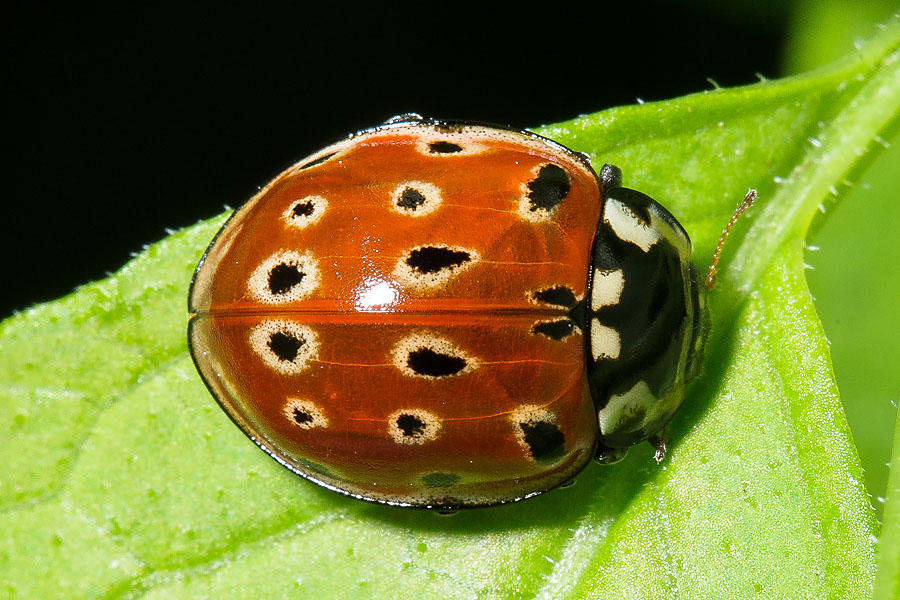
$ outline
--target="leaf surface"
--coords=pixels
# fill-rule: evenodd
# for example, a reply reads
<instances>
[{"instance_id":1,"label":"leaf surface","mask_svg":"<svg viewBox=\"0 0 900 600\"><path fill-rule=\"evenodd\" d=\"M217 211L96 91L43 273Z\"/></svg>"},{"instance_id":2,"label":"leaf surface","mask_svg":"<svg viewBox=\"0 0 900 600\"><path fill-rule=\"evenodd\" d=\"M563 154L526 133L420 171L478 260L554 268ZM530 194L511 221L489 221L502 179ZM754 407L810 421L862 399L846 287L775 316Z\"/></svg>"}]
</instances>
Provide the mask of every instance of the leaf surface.
<instances>
[{"instance_id":1,"label":"leaf surface","mask_svg":"<svg viewBox=\"0 0 900 600\"><path fill-rule=\"evenodd\" d=\"M185 297L193 267L226 215L180 232L150 247L117 274L53 303L29 309L0 324L0 524L0 592L11 597L149 597L607 598L867 598L874 579L876 525L832 375L828 348L803 276L803 241L818 206L834 187L867 160L872 140L893 121L900 106L900 26L894 21L850 58L808 75L731 90L717 90L660 103L614 109L541 129L541 133L625 170L625 184L656 197L676 214L694 239L697 261L704 264L731 212L748 187L758 187L762 200L730 240L722 282L711 298L714 322L703 376L689 389L689 401L670 427L671 453L659 467L649 447L636 447L620 465L587 467L575 486L511 506L463 512L451 517L359 503L312 486L280 468L241 434L210 398L187 355Z\"/></svg>"}]
</instances>

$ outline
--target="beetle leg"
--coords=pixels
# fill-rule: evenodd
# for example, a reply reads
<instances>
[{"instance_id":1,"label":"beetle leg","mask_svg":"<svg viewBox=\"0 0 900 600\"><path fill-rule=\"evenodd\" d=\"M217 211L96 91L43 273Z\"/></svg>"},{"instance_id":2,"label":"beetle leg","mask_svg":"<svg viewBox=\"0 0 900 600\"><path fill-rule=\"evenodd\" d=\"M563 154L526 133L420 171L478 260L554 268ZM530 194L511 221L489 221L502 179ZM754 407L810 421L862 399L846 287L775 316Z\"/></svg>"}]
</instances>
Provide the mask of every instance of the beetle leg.
<instances>
[{"instance_id":1,"label":"beetle leg","mask_svg":"<svg viewBox=\"0 0 900 600\"><path fill-rule=\"evenodd\" d=\"M596 450L594 459L601 464L612 464L621 461L627 453L628 449L626 448L612 448L599 444Z\"/></svg>"},{"instance_id":2,"label":"beetle leg","mask_svg":"<svg viewBox=\"0 0 900 600\"><path fill-rule=\"evenodd\" d=\"M665 457L667 450L667 426L664 427L647 440L655 449L654 457L657 463L661 463Z\"/></svg>"}]
</instances>

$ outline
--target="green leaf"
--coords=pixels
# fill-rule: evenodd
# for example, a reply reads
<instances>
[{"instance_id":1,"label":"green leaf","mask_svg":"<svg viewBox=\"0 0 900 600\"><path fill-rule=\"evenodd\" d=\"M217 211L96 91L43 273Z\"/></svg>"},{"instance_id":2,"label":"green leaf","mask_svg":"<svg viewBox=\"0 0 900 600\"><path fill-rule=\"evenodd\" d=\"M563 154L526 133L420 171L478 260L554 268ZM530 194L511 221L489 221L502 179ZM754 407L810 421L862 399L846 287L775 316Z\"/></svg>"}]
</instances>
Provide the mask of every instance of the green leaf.
<instances>
[{"instance_id":1,"label":"green leaf","mask_svg":"<svg viewBox=\"0 0 900 600\"><path fill-rule=\"evenodd\" d=\"M681 597L868 598L874 581L876 525L832 375L828 347L803 276L804 239L820 204L867 160L875 137L895 119L900 103L900 24L894 20L874 39L844 61L804 76L732 90L716 90L661 103L615 109L542 129L542 133L625 170L625 183L664 201L690 231L700 264L710 256L721 228L748 187L759 187L761 199L730 240L721 285L711 298L714 322L703 378L690 387L689 402L672 424L670 456L657 467L649 447L636 447L620 465L588 467L574 486L514 505L459 513L451 517L366 504L317 488L281 469L242 435L212 401L193 368L185 347L186 295L192 268L225 215L154 244L117 274L56 302L23 312L0 324L0 522L0 594L10 597L310 597L471 598Z\"/></svg>"},{"instance_id":2,"label":"green leaf","mask_svg":"<svg viewBox=\"0 0 900 600\"><path fill-rule=\"evenodd\" d=\"M802 72L838 59L851 44L869 36L872 25L889 17L897 11L897 3L892 0L868 0L864 3L853 0L794 0L786 11L790 13L789 26L791 30L786 50L786 72ZM760 13L756 3L745 2L749 12L771 19L771 13ZM780 3L783 8L788 3Z\"/></svg>"},{"instance_id":3,"label":"green leaf","mask_svg":"<svg viewBox=\"0 0 900 600\"><path fill-rule=\"evenodd\" d=\"M881 519L891 452L892 431L896 415L896 395L900 385L900 337L900 311L894 309L900 290L900 239L893 231L893 224L900 221L900 206L895 196L884 191L900 188L900 135L893 131L893 136L879 142L887 148L851 186L840 187L840 204L825 203L829 218L810 238L806 262L811 266L807 276L820 318L831 343L833 365L845 412L856 442L869 493L875 498L876 516ZM873 0L863 3L852 0L798 0L792 3L788 39L784 47L787 70L798 72L823 65L837 58L867 36L872 26L897 11L897 3L892 0ZM860 310L860 298L865 298L865 310Z\"/></svg>"},{"instance_id":4,"label":"green leaf","mask_svg":"<svg viewBox=\"0 0 900 600\"><path fill-rule=\"evenodd\" d=\"M812 238L806 261L813 267L807 273L811 292L816 299L816 307L831 345L833 366L848 421L854 436L870 494L875 498L876 515L880 517L886 488L893 428L897 411L895 402L900 385L900 311L895 309L900 292L900 239L893 230L900 219L900 203L890 191L900 189L900 135L894 134L889 146L866 171L852 187L842 190L840 204L832 208L828 202L828 220Z\"/></svg>"},{"instance_id":5,"label":"green leaf","mask_svg":"<svg viewBox=\"0 0 900 600\"><path fill-rule=\"evenodd\" d=\"M878 564L878 569L873 596L874 600L894 600L900 596L900 412L898 412L894 432L894 441L884 509L884 523L881 537L879 541Z\"/></svg>"}]
</instances>

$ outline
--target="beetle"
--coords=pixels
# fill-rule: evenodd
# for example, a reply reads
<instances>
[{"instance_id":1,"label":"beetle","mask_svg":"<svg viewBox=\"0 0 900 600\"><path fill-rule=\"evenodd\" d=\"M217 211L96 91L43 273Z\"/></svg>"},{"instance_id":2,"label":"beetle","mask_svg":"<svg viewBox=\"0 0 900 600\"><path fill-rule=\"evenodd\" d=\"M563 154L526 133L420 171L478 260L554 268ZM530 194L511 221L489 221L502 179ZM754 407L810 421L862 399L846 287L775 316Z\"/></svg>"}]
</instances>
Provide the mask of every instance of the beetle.
<instances>
[{"instance_id":1,"label":"beetle","mask_svg":"<svg viewBox=\"0 0 900 600\"><path fill-rule=\"evenodd\" d=\"M596 173L587 156L534 133L485 124L447 121L404 115L326 147L285 170L232 215L213 240L196 269L189 294L189 346L198 371L221 407L246 435L279 463L310 481L355 498L394 505L448 510L506 503L530 497L572 480L590 461L615 462L633 445L650 439L660 460L665 451L664 429L684 400L686 384L699 373L708 324L705 292L711 287L724 233L706 283L691 260L690 237L667 209L645 194L622 186L622 171L607 163Z\"/></svg>"}]
</instances>

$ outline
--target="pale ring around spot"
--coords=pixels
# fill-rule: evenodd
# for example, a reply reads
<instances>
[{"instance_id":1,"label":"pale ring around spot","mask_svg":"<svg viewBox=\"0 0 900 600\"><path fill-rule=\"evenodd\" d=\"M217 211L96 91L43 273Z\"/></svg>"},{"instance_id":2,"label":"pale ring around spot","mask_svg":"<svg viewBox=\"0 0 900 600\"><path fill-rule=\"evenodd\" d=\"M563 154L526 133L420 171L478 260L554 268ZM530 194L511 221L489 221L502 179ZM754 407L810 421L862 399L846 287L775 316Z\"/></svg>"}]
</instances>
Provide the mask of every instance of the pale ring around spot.
<instances>
[{"instance_id":1,"label":"pale ring around spot","mask_svg":"<svg viewBox=\"0 0 900 600\"><path fill-rule=\"evenodd\" d=\"M279 319L264 321L252 328L249 337L249 343L254 352L262 359L264 363L280 374L289 375L300 373L309 367L311 362L318 359L319 342L317 334L311 327L294 322ZM269 346L271 337L278 333L302 341L293 360L284 360L275 353Z\"/></svg>"},{"instance_id":2,"label":"pale ring around spot","mask_svg":"<svg viewBox=\"0 0 900 600\"><path fill-rule=\"evenodd\" d=\"M296 229L303 229L318 222L326 211L329 203L325 197L318 195L311 195L292 202L284 212L281 217L289 227ZM310 203L312 210L310 214L306 215L301 215L295 214L294 209L298 204Z\"/></svg>"},{"instance_id":3,"label":"pale ring around spot","mask_svg":"<svg viewBox=\"0 0 900 600\"><path fill-rule=\"evenodd\" d=\"M328 426L328 421L322 410L310 401L297 398L288 398L284 408L285 415L292 424L303 429L324 428ZM295 413L297 410L309 416L309 420L302 423L296 421Z\"/></svg>"},{"instance_id":4,"label":"pale ring around spot","mask_svg":"<svg viewBox=\"0 0 900 600\"><path fill-rule=\"evenodd\" d=\"M479 362L477 358L468 354L451 341L442 337L425 333L413 333L402 338L395 343L391 352L391 361L402 373L410 377L430 379L442 379L468 373L478 368ZM419 373L413 370L409 365L409 357L411 353L421 349L429 350L437 354L457 358L464 361L465 365L461 370L451 375L445 375L437 376Z\"/></svg>"},{"instance_id":5,"label":"pale ring around spot","mask_svg":"<svg viewBox=\"0 0 900 600\"><path fill-rule=\"evenodd\" d=\"M283 250L273 254L264 260L251 274L247 282L248 290L253 298L260 302L268 304L279 304L298 301L310 295L320 284L320 275L317 263L312 253L308 251L302 254L292 250ZM295 268L304 275L301 280L284 293L276 294L271 291L269 283L272 269L282 264Z\"/></svg>"},{"instance_id":6,"label":"pale ring around spot","mask_svg":"<svg viewBox=\"0 0 900 600\"><path fill-rule=\"evenodd\" d=\"M431 412L420 409L410 408L396 410L388 416L388 432L393 441L399 444L406 445L421 445L437 438L442 426L440 418ZM404 415L408 415L417 418L423 425L423 430L415 435L406 435L397 423L397 420Z\"/></svg>"},{"instance_id":7,"label":"pale ring around spot","mask_svg":"<svg viewBox=\"0 0 900 600\"><path fill-rule=\"evenodd\" d=\"M513 429L516 440L519 445L524 451L529 460L535 461L532 453L532 449L525 437L525 432L522 426L527 425L535 426L539 423L547 423L556 424L557 418L554 413L540 405L520 405L510 414L509 418L514 425Z\"/></svg>"},{"instance_id":8,"label":"pale ring around spot","mask_svg":"<svg viewBox=\"0 0 900 600\"><path fill-rule=\"evenodd\" d=\"M419 291L424 291L442 287L463 272L469 269L481 260L480 254L473 249L436 243L411 248L399 259L392 271L392 275L395 281L401 284L404 288ZM465 260L457 264L452 264L438 270L430 272L421 272L409 265L408 261L414 251L424 248L443 248L453 251L463 252L468 255Z\"/></svg>"},{"instance_id":9,"label":"pale ring around spot","mask_svg":"<svg viewBox=\"0 0 900 600\"><path fill-rule=\"evenodd\" d=\"M421 217L433 212L439 208L442 202L442 196L441 189L435 185L424 181L406 181L396 186L391 195L391 210L407 216L416 217ZM418 206L409 208L403 207L398 204L403 194L407 189L412 189L418 192L424 198L424 202Z\"/></svg>"}]
</instances>

